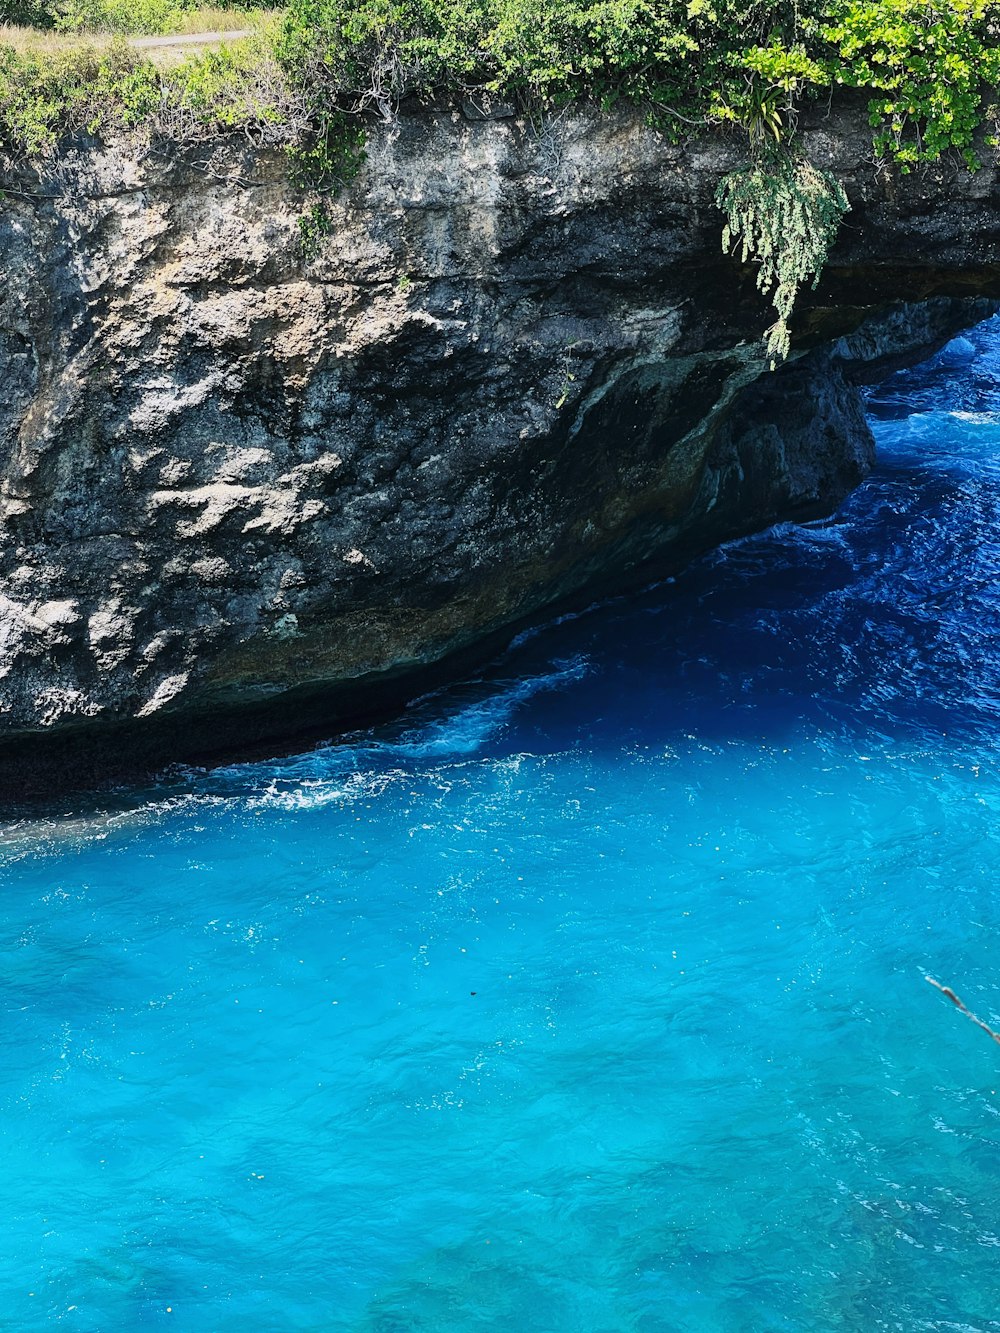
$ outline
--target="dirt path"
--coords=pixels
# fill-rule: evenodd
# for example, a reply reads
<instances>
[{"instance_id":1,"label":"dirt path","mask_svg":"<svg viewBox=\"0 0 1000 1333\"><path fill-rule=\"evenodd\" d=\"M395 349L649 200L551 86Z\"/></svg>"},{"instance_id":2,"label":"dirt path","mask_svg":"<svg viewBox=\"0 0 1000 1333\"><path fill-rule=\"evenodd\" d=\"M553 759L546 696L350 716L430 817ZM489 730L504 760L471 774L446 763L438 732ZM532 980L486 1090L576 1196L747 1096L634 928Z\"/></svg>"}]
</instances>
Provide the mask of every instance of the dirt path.
<instances>
[{"instance_id":1,"label":"dirt path","mask_svg":"<svg viewBox=\"0 0 1000 1333\"><path fill-rule=\"evenodd\" d=\"M153 36L129 38L129 45L137 49L189 46L203 46L253 36L253 29L231 31L218 31L202 33L167 36Z\"/></svg>"}]
</instances>

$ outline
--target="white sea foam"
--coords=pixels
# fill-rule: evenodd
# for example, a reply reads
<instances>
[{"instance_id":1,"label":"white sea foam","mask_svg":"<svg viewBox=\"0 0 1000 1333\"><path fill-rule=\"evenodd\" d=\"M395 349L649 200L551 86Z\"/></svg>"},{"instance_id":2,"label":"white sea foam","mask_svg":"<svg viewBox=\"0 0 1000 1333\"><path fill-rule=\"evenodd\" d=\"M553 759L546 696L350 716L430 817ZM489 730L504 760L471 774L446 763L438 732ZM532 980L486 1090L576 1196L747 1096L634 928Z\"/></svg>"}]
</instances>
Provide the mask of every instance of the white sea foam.
<instances>
[{"instance_id":1,"label":"white sea foam","mask_svg":"<svg viewBox=\"0 0 1000 1333\"><path fill-rule=\"evenodd\" d=\"M273 807L303 809L370 798L411 779L414 764L475 757L508 724L520 707L539 693L559 689L584 678L591 670L589 660L581 654L552 663L553 669L525 679L480 686L481 696L446 712L448 690L424 698L419 709L425 716L389 740L367 738L355 743L325 746L318 750L265 765L239 766L217 771L206 778L217 791L220 785L234 784L233 796L241 796L252 808Z\"/></svg>"}]
</instances>

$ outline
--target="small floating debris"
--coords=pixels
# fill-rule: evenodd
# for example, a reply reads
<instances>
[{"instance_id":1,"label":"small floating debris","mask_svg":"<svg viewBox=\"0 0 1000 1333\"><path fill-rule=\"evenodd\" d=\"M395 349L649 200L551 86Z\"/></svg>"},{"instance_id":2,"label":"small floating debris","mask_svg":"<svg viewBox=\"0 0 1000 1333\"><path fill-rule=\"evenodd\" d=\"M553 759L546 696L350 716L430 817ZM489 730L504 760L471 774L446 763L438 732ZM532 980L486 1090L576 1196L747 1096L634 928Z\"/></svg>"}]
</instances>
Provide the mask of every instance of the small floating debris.
<instances>
[{"instance_id":1,"label":"small floating debris","mask_svg":"<svg viewBox=\"0 0 1000 1333\"><path fill-rule=\"evenodd\" d=\"M995 1031L973 1013L962 1001L952 989L944 985L928 975L924 979L947 997L978 1026L983 1030L996 1042L1000 1045L1000 1033Z\"/></svg>"}]
</instances>

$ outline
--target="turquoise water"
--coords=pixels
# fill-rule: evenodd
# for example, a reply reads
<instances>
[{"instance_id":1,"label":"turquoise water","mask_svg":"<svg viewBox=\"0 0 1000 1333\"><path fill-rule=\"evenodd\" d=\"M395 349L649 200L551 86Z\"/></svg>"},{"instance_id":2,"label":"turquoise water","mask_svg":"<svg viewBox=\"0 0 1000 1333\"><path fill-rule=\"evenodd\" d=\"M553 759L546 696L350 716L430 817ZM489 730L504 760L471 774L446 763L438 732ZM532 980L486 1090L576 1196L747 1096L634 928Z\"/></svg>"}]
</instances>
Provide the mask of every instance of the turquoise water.
<instances>
[{"instance_id":1,"label":"turquoise water","mask_svg":"<svg viewBox=\"0 0 1000 1333\"><path fill-rule=\"evenodd\" d=\"M871 401L882 459L876 475L828 523L776 529L704 559L676 580L521 637L486 676L419 702L400 723L305 756L173 778L96 812L8 825L0 843L3 1039L1 1067L3 1328L94 1330L554 1331L1000 1330L1000 1049L924 981L926 972L953 986L984 1019L1000 1026L996 941L1000 914L1000 324L960 339L931 365L892 378Z\"/></svg>"}]
</instances>

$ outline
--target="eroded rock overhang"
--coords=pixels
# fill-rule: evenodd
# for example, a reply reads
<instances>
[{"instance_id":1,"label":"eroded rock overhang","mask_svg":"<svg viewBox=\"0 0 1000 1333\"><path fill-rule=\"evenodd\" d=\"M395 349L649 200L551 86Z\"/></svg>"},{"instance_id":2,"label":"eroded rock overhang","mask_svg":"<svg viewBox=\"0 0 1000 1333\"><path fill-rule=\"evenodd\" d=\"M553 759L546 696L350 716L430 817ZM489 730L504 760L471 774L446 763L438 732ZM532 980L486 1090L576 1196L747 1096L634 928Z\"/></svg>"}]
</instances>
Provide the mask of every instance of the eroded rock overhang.
<instances>
[{"instance_id":1,"label":"eroded rock overhang","mask_svg":"<svg viewBox=\"0 0 1000 1333\"><path fill-rule=\"evenodd\" d=\"M750 270L723 256L714 195L720 176L740 163L740 141L719 136L674 147L629 113L566 112L544 125L417 110L372 133L363 174L332 206L333 231L308 263L298 253L300 198L288 189L283 159L211 144L178 155L84 146L57 159L40 180L16 180L0 211L0 748L9 787L77 780L173 758L215 758L378 715L411 692L489 650L525 618L677 567L708 546L779 520L829 513L870 468L873 448L857 386L925 355L1000 302L1000 187L995 158L974 175L951 163L901 178L874 161L863 110L817 119L803 131L806 152L843 181L853 206L820 287L802 302L792 360L771 374L759 342L770 317Z\"/></svg>"}]
</instances>

